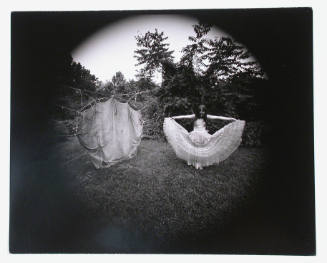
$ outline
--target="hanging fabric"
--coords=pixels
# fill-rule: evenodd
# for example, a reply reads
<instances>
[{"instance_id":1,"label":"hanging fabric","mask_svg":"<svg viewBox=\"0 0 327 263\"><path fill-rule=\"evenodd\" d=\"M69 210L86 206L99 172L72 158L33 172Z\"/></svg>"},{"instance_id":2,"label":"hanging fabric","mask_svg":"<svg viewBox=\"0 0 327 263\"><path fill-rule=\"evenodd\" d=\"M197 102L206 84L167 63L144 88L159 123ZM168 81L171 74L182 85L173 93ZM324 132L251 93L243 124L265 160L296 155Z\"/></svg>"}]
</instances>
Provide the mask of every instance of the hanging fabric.
<instances>
[{"instance_id":1,"label":"hanging fabric","mask_svg":"<svg viewBox=\"0 0 327 263\"><path fill-rule=\"evenodd\" d=\"M119 162L132 158L136 155L137 149L141 141L143 127L141 117L141 112L130 107L128 103L123 103L112 98L104 102L97 103L90 108L81 113L81 120L79 124L79 131L78 138L80 143L88 152L95 167L100 168L109 167Z\"/></svg>"}]
</instances>

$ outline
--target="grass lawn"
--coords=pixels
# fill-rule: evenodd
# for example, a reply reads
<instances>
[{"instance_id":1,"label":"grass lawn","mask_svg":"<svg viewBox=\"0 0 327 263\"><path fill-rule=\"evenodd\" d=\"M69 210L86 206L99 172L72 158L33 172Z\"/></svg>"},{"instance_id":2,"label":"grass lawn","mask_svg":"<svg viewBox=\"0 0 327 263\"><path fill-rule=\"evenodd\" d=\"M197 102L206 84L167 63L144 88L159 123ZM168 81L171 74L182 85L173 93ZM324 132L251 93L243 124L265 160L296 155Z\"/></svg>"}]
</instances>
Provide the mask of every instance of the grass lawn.
<instances>
[{"instance_id":1,"label":"grass lawn","mask_svg":"<svg viewBox=\"0 0 327 263\"><path fill-rule=\"evenodd\" d=\"M260 148L240 148L219 165L211 166L199 171L177 158L170 145L163 141L143 140L139 146L137 156L130 160L122 162L106 169L95 169L86 152L79 143L76 137L66 137L46 136L45 140L39 139L39 144L32 152L39 153L24 165L19 166L22 171L18 172L21 177L11 190L16 191L15 200L18 205L12 207L11 214L14 219L12 223L16 230L12 235L12 241L26 239L21 245L21 251L16 244L18 251L57 252L179 252L196 247L204 240L214 239L242 215L255 199L260 183L263 179L266 156L265 150ZM24 226L22 226L20 214L24 214ZM46 150L46 152L37 149L38 146ZM27 236L21 234L28 230Z\"/></svg>"},{"instance_id":2,"label":"grass lawn","mask_svg":"<svg viewBox=\"0 0 327 263\"><path fill-rule=\"evenodd\" d=\"M166 246L174 241L187 239L194 240L210 235L214 231L219 231L227 225L235 214L240 214L242 207L251 200L255 194L257 185L261 178L264 161L264 150L253 148L239 148L230 158L218 165L208 167L201 171L197 170L178 159L168 143L163 141L143 140L140 146L136 157L105 169L95 169L86 153L79 144L77 138L71 137L57 145L55 153L64 158L60 161L69 174L73 184L74 195L86 205L89 214L96 218L101 218L104 227L98 230L99 235L95 234L94 237L100 245L106 246L111 243L128 248L132 247L139 236L150 237L148 241L143 239L143 246L149 247L154 239L162 245ZM113 236L119 236L118 241L109 239Z\"/></svg>"}]
</instances>

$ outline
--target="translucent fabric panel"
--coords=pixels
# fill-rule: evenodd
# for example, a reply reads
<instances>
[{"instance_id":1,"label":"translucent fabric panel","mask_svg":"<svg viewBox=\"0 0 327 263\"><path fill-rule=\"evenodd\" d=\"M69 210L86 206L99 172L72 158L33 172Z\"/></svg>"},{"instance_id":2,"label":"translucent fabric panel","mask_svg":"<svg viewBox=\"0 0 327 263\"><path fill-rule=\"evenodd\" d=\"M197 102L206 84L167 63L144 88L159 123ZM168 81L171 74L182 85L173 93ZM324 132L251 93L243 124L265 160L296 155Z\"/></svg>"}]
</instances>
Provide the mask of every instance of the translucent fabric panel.
<instances>
[{"instance_id":1,"label":"translucent fabric panel","mask_svg":"<svg viewBox=\"0 0 327 263\"><path fill-rule=\"evenodd\" d=\"M78 138L81 144L88 152L95 167L98 168L108 167L118 162L134 157L141 140L143 125L142 127L141 113L130 107L128 103L122 103L112 98L105 102L97 103L92 107L83 112L79 127L79 133Z\"/></svg>"}]
</instances>

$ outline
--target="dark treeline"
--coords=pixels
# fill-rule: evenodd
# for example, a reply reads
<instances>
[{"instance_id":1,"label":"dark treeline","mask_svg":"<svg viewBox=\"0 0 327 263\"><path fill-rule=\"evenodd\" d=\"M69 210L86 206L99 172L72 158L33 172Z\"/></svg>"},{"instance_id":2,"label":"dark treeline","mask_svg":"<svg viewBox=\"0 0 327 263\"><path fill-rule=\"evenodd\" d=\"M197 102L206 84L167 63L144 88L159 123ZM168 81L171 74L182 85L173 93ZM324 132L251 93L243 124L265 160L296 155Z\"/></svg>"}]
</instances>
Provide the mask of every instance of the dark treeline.
<instances>
[{"instance_id":1,"label":"dark treeline","mask_svg":"<svg viewBox=\"0 0 327 263\"><path fill-rule=\"evenodd\" d=\"M243 145L250 146L261 146L265 141L269 128L265 119L264 109L265 97L264 93L268 80L257 61L255 61L245 47L228 37L218 37L212 40L206 37L211 28L211 25L199 24L193 26L195 36L189 36L189 44L183 47L181 60L174 63L173 51L169 49L168 38L164 33L157 30L136 36L137 49L134 54L140 67L136 79L126 80L122 72L117 72L106 84L100 81L79 63L75 62L69 55L65 56L60 74L56 76L59 94L57 103L66 107L60 109L63 118L73 118L76 114L72 109L78 110L95 100L109 98L114 95L120 100L130 102L132 106L143 109L142 113L146 122L144 129L145 136L152 138L163 138L162 125L164 117L181 114L188 114L194 112L194 108L201 103L205 104L210 114L229 116L248 121L243 138ZM213 132L226 123L215 121L208 124L209 131ZM162 73L162 85L155 84L153 77L155 72ZM182 122L189 129L193 128L191 122L187 121Z\"/></svg>"},{"instance_id":2,"label":"dark treeline","mask_svg":"<svg viewBox=\"0 0 327 263\"><path fill-rule=\"evenodd\" d=\"M132 107L139 109L144 106L147 108L156 103L156 98L155 94L159 86L153 82L150 78L145 78L141 77L136 80L126 80L122 72L117 72L110 80L103 83L87 69L79 63L74 61L68 53L62 61L61 70L55 73L53 77L56 83L55 94L52 101L52 108L51 115L53 119L64 121L69 131L69 135L78 133L78 123L80 119L80 113L84 110L96 103L107 100L113 96L121 102L129 102ZM151 124L145 134L153 138L154 133L151 130ZM151 118L145 110L145 116L148 124L152 122Z\"/></svg>"},{"instance_id":3,"label":"dark treeline","mask_svg":"<svg viewBox=\"0 0 327 263\"><path fill-rule=\"evenodd\" d=\"M163 117L194 112L194 108L201 103L205 104L211 114L229 116L246 120L248 124L245 131L243 145L254 146L262 145L265 139L266 126L264 110L264 91L268 81L259 64L251 56L245 47L228 37L218 37L212 40L206 37L211 28L211 25L199 24L193 26L195 36L189 36L190 43L183 48L181 60L174 64L172 53L165 41L169 38L164 36L164 32L153 31L136 37L138 48L135 52L138 64L143 66L139 72L141 76L151 77L156 70L162 73L163 78L161 87L157 93L158 103L155 111L160 112L161 124ZM208 125L210 132L214 132L224 124L216 121ZM183 123L188 129L192 129L192 122L184 121Z\"/></svg>"}]
</instances>

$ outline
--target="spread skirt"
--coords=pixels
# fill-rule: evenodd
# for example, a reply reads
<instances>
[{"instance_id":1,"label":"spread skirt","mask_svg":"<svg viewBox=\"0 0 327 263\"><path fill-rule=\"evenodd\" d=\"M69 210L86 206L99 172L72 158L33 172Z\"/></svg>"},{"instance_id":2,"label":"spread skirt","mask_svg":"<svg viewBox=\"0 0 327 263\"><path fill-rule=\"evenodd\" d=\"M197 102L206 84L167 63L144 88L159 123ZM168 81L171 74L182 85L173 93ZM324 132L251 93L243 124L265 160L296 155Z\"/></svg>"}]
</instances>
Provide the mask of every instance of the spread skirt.
<instances>
[{"instance_id":1,"label":"spread skirt","mask_svg":"<svg viewBox=\"0 0 327 263\"><path fill-rule=\"evenodd\" d=\"M193 165L197 169L214 164L218 164L228 158L239 146L241 142L243 130L245 125L245 121L239 119L228 124L211 135L204 129L197 129L189 133L189 132L174 120L171 118L165 118L163 128L166 137L176 154L178 158L186 161L189 165Z\"/></svg>"}]
</instances>

